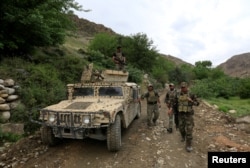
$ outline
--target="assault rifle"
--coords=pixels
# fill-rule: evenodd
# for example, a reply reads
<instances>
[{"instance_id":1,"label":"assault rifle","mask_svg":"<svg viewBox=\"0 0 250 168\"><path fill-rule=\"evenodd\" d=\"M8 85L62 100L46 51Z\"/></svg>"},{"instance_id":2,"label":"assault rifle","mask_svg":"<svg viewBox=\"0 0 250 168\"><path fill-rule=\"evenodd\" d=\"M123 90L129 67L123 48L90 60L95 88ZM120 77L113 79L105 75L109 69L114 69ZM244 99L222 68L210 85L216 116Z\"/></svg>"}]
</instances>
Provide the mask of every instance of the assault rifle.
<instances>
[{"instance_id":1,"label":"assault rifle","mask_svg":"<svg viewBox=\"0 0 250 168\"><path fill-rule=\"evenodd\" d=\"M125 61L117 57L114 57L114 60L118 62L118 63L122 65L126 65Z\"/></svg>"}]
</instances>

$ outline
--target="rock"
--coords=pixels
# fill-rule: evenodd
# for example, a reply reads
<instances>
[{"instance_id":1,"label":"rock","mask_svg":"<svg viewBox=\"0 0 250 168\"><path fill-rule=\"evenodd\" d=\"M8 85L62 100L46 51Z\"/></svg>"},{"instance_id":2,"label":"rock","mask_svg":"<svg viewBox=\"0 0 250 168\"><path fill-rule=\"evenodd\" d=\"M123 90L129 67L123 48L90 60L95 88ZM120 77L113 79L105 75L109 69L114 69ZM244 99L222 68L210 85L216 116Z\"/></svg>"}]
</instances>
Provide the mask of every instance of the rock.
<instances>
[{"instance_id":1,"label":"rock","mask_svg":"<svg viewBox=\"0 0 250 168\"><path fill-rule=\"evenodd\" d=\"M0 94L0 97L5 98L6 98L10 95L6 94Z\"/></svg>"},{"instance_id":2,"label":"rock","mask_svg":"<svg viewBox=\"0 0 250 168\"><path fill-rule=\"evenodd\" d=\"M6 111L10 110L10 106L9 105L5 103L6 104L0 104L0 111Z\"/></svg>"},{"instance_id":3,"label":"rock","mask_svg":"<svg viewBox=\"0 0 250 168\"><path fill-rule=\"evenodd\" d=\"M13 87L15 85L15 81L12 79L6 79L5 81L4 79L4 84L3 82L4 86L9 87Z\"/></svg>"},{"instance_id":4,"label":"rock","mask_svg":"<svg viewBox=\"0 0 250 168\"><path fill-rule=\"evenodd\" d=\"M3 79L0 79L0 85L3 85L4 81Z\"/></svg>"},{"instance_id":5,"label":"rock","mask_svg":"<svg viewBox=\"0 0 250 168\"><path fill-rule=\"evenodd\" d=\"M6 89L9 95L10 94L11 95L15 93L15 89L13 88L9 88L7 87Z\"/></svg>"},{"instance_id":6,"label":"rock","mask_svg":"<svg viewBox=\"0 0 250 168\"><path fill-rule=\"evenodd\" d=\"M3 111L5 112L0 112L0 119L5 122L9 120L11 115L10 116L10 112L8 111Z\"/></svg>"},{"instance_id":7,"label":"rock","mask_svg":"<svg viewBox=\"0 0 250 168\"><path fill-rule=\"evenodd\" d=\"M8 90L4 89L2 89L1 91L0 89L0 94L8 94Z\"/></svg>"},{"instance_id":8,"label":"rock","mask_svg":"<svg viewBox=\"0 0 250 168\"><path fill-rule=\"evenodd\" d=\"M238 118L236 119L236 123L246 123L250 124L250 116L243 116L245 117Z\"/></svg>"},{"instance_id":9,"label":"rock","mask_svg":"<svg viewBox=\"0 0 250 168\"><path fill-rule=\"evenodd\" d=\"M212 149L216 147L214 144L209 144L208 149Z\"/></svg>"},{"instance_id":10,"label":"rock","mask_svg":"<svg viewBox=\"0 0 250 168\"><path fill-rule=\"evenodd\" d=\"M239 125L238 123L236 127L241 130L245 131L246 133L250 134L250 124L243 123L239 123Z\"/></svg>"},{"instance_id":11,"label":"rock","mask_svg":"<svg viewBox=\"0 0 250 168\"><path fill-rule=\"evenodd\" d=\"M13 101L18 99L20 97L17 95L11 95L7 97L6 101Z\"/></svg>"},{"instance_id":12,"label":"rock","mask_svg":"<svg viewBox=\"0 0 250 168\"><path fill-rule=\"evenodd\" d=\"M0 90L3 90L5 88L4 85L0 84Z\"/></svg>"},{"instance_id":13,"label":"rock","mask_svg":"<svg viewBox=\"0 0 250 168\"><path fill-rule=\"evenodd\" d=\"M218 109L218 106L216 105L213 106L214 109Z\"/></svg>"},{"instance_id":14,"label":"rock","mask_svg":"<svg viewBox=\"0 0 250 168\"><path fill-rule=\"evenodd\" d=\"M4 100L1 96L0 99L0 104L6 103L5 102L5 98Z\"/></svg>"},{"instance_id":15,"label":"rock","mask_svg":"<svg viewBox=\"0 0 250 168\"><path fill-rule=\"evenodd\" d=\"M228 112L232 114L236 113L236 110L229 110Z\"/></svg>"}]
</instances>

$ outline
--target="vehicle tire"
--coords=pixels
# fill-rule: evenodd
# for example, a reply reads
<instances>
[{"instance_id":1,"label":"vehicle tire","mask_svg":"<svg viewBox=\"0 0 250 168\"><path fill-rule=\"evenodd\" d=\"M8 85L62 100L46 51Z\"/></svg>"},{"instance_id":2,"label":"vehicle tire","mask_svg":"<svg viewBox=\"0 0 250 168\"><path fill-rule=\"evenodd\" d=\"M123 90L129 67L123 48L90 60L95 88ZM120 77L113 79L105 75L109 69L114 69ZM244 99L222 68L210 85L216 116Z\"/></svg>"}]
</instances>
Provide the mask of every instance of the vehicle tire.
<instances>
[{"instance_id":1,"label":"vehicle tire","mask_svg":"<svg viewBox=\"0 0 250 168\"><path fill-rule=\"evenodd\" d=\"M137 108L136 106L137 110L136 108L137 112L137 114L135 118L135 119L139 119L141 115L141 103L138 103Z\"/></svg>"},{"instance_id":2,"label":"vehicle tire","mask_svg":"<svg viewBox=\"0 0 250 168\"><path fill-rule=\"evenodd\" d=\"M107 130L107 146L108 150L112 152L116 152L120 150L121 146L121 122L120 115L116 115L115 122L108 127Z\"/></svg>"},{"instance_id":3,"label":"vehicle tire","mask_svg":"<svg viewBox=\"0 0 250 168\"><path fill-rule=\"evenodd\" d=\"M41 129L41 139L43 143L43 144L51 146L55 146L57 144L58 140L54 135L53 132L52 128L47 126L42 126Z\"/></svg>"}]
</instances>

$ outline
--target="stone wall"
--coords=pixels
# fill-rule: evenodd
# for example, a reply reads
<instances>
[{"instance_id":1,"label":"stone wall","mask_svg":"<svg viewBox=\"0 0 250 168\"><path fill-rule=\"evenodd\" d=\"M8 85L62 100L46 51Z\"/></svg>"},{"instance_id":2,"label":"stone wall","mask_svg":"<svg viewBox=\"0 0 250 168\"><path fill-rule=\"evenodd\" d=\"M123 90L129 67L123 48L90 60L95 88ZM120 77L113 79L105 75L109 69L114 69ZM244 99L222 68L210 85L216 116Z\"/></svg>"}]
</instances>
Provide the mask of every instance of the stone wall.
<instances>
[{"instance_id":1,"label":"stone wall","mask_svg":"<svg viewBox=\"0 0 250 168\"><path fill-rule=\"evenodd\" d=\"M9 119L11 118L11 114L12 110L16 108L20 102L19 97L17 93L17 89L20 87L14 83L16 82L12 79L0 79L0 131L5 132L10 132L20 134L24 133L23 132L23 124L13 123L9 123Z\"/></svg>"}]
</instances>

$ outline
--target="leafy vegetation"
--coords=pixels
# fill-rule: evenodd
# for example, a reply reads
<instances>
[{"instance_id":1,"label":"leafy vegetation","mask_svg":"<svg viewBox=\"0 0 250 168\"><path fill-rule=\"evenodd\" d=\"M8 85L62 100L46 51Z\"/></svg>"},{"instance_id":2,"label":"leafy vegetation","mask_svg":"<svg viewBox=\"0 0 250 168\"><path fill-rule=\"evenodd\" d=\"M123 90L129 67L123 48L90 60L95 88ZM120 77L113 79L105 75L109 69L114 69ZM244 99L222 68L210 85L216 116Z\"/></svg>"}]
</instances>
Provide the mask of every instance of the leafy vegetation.
<instances>
[{"instance_id":1,"label":"leafy vegetation","mask_svg":"<svg viewBox=\"0 0 250 168\"><path fill-rule=\"evenodd\" d=\"M0 5L0 23L1 21L0 30L0 55L11 56L18 54L23 57L27 57L27 53L31 53L34 48L35 47L54 46L58 44L63 44L66 35L68 30L73 28L72 23L69 18L69 14L72 13L71 9L79 10L82 8L73 0L56 0L58 1L50 0L37 1L35 0L26 1L12 0L1 0Z\"/></svg>"},{"instance_id":2,"label":"leafy vegetation","mask_svg":"<svg viewBox=\"0 0 250 168\"><path fill-rule=\"evenodd\" d=\"M8 133L2 132L1 128L0 130L0 142L5 142L3 141L11 142L15 142L22 138L23 136L11 133Z\"/></svg>"},{"instance_id":3,"label":"leafy vegetation","mask_svg":"<svg viewBox=\"0 0 250 168\"><path fill-rule=\"evenodd\" d=\"M201 98L205 98L212 103L216 103L222 111L227 111L230 109L236 109L238 115L242 115L249 114L250 82L249 78L242 79L230 77L224 74L222 70L212 67L211 61L197 61L194 66L184 64L177 66L159 53L151 40L144 33L138 33L130 36L114 35L103 33L96 34L87 46L83 46L78 50L71 46L74 42L70 41L71 51L64 42L72 25L69 20L70 9L81 9L73 0L61 0L55 1L47 0L38 2L36 1L9 1L5 0L0 2L1 25L0 26L0 51L1 57L0 78L12 78L21 86L17 91L23 102L12 112L11 121L25 123L25 132L32 132L37 128L28 120L31 112L33 118L38 119L38 109L45 106L55 103L66 98L66 83L72 83L79 82L83 68L90 62L94 62L94 68L100 70L107 69L114 69L114 64L112 61L112 54L118 45L122 46L122 50L126 56L127 64L126 69L129 73L129 81L142 84L143 75L148 73L150 81L157 88L162 88L164 84L169 82L174 83L178 86L183 80L191 84L191 90ZM78 48L82 45L77 43Z\"/></svg>"},{"instance_id":4,"label":"leafy vegetation","mask_svg":"<svg viewBox=\"0 0 250 168\"><path fill-rule=\"evenodd\" d=\"M248 115L250 114L250 99L245 99L243 100L238 97L230 97L229 99L219 98L214 98L206 99L207 102L214 105L214 104L218 106L218 110L219 110L226 113L230 111L228 110L234 110L237 112L230 115L232 115L236 117Z\"/></svg>"}]
</instances>

